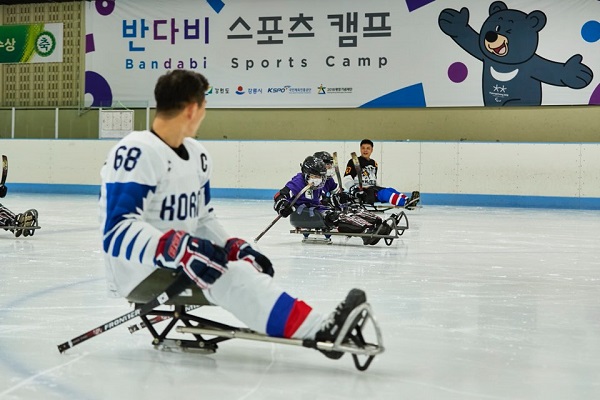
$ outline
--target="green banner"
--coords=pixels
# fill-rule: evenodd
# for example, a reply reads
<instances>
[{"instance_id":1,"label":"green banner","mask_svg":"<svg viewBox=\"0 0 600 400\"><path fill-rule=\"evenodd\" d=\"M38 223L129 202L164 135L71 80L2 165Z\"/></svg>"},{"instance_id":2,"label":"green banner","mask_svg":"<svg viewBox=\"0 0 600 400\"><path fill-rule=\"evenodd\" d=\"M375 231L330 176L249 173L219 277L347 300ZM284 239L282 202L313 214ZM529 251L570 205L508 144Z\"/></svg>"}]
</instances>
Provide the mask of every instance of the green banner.
<instances>
[{"instance_id":1,"label":"green banner","mask_svg":"<svg viewBox=\"0 0 600 400\"><path fill-rule=\"evenodd\" d=\"M38 24L16 25L0 25L0 63L30 63L53 62L62 62L62 55L63 23L55 24Z\"/></svg>"}]
</instances>

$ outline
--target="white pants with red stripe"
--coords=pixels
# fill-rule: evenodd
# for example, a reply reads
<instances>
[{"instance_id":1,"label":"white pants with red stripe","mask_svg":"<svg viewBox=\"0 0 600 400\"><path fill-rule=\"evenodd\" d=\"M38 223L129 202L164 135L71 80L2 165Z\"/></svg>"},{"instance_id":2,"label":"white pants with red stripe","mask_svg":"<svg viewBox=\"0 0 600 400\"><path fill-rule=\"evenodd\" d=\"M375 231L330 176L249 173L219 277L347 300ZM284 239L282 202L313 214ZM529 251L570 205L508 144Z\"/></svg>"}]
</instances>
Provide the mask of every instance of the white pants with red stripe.
<instances>
[{"instance_id":1,"label":"white pants with red stripe","mask_svg":"<svg viewBox=\"0 0 600 400\"><path fill-rule=\"evenodd\" d=\"M273 336L306 339L313 339L316 333L320 328L325 317L315 311L301 300L294 298L278 287L270 276L259 272L250 264L244 261L236 261L228 263L228 270L215 282L211 288L204 290L204 294L210 302L221 307L230 312L250 329Z\"/></svg>"}]
</instances>

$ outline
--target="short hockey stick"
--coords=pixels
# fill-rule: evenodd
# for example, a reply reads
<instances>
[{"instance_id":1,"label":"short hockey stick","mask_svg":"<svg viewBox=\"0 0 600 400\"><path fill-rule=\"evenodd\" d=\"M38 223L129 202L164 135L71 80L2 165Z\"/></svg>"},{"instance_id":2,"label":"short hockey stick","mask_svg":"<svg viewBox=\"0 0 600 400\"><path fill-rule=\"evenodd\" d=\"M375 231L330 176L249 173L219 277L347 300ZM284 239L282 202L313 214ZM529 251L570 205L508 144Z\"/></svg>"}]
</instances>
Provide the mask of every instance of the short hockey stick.
<instances>
[{"instance_id":1,"label":"short hockey stick","mask_svg":"<svg viewBox=\"0 0 600 400\"><path fill-rule=\"evenodd\" d=\"M140 307L130 312L110 321L91 330L57 346L59 351L61 353L89 339L107 331L128 321L136 317L146 315L157 307L167 302L180 293L190 285L190 281L185 273L180 272L175 279L163 292L147 303Z\"/></svg>"},{"instance_id":2,"label":"short hockey stick","mask_svg":"<svg viewBox=\"0 0 600 400\"><path fill-rule=\"evenodd\" d=\"M8 172L8 159L6 155L2 155L2 175L0 181L0 186L4 186L7 178Z\"/></svg>"},{"instance_id":3,"label":"short hockey stick","mask_svg":"<svg viewBox=\"0 0 600 400\"><path fill-rule=\"evenodd\" d=\"M358 180L359 188L361 190L363 190L362 171L359 160L356 153L352 151L351 155L352 159L356 172Z\"/></svg>"},{"instance_id":4,"label":"short hockey stick","mask_svg":"<svg viewBox=\"0 0 600 400\"><path fill-rule=\"evenodd\" d=\"M282 216L278 215L266 228L266 229L261 232L254 240L254 243L257 243L260 238L266 234L266 232L274 226ZM294 205L299 198L310 188L313 186L309 183L294 197L290 203L290 207Z\"/></svg>"}]
</instances>

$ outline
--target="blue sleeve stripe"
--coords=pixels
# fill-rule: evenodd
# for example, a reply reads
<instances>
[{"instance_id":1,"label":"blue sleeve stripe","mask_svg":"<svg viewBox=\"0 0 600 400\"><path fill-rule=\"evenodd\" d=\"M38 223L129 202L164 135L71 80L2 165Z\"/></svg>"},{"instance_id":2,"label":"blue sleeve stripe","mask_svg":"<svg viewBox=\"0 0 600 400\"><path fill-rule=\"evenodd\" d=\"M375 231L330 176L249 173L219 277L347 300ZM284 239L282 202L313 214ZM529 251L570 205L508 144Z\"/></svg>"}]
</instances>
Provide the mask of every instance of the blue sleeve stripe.
<instances>
[{"instance_id":1,"label":"blue sleeve stripe","mask_svg":"<svg viewBox=\"0 0 600 400\"><path fill-rule=\"evenodd\" d=\"M139 214L138 210L143 209L143 200L147 197L149 192L155 192L156 186L143 185L135 182L117 182L106 184L106 222L104 228L104 234L110 231L129 214Z\"/></svg>"},{"instance_id":2,"label":"blue sleeve stripe","mask_svg":"<svg viewBox=\"0 0 600 400\"><path fill-rule=\"evenodd\" d=\"M285 326L294 304L295 299L286 293L284 291L280 296L275 303L267 321L266 333L270 336L279 337L284 337Z\"/></svg>"},{"instance_id":3,"label":"blue sleeve stripe","mask_svg":"<svg viewBox=\"0 0 600 400\"><path fill-rule=\"evenodd\" d=\"M209 181L203 186L205 198L205 205L208 205L211 199L210 187L210 183Z\"/></svg>"},{"instance_id":4,"label":"blue sleeve stripe","mask_svg":"<svg viewBox=\"0 0 600 400\"><path fill-rule=\"evenodd\" d=\"M125 220L139 214L143 207L144 200L150 192L155 192L156 187L132 182L117 182L106 184L106 218L105 225L103 229L104 237L103 248L107 254L112 244L112 255L117 258L121 252L121 248L124 239L129 227L123 230L119 235L115 237L116 227ZM130 259L134 243L129 243L127 247L126 254L127 258ZM135 242L137 234L132 241Z\"/></svg>"},{"instance_id":5,"label":"blue sleeve stripe","mask_svg":"<svg viewBox=\"0 0 600 400\"><path fill-rule=\"evenodd\" d=\"M125 236L131 227L131 225L129 225L117 236L114 242L112 254L112 256L117 257L119 256L122 244L125 237Z\"/></svg>"},{"instance_id":6,"label":"blue sleeve stripe","mask_svg":"<svg viewBox=\"0 0 600 400\"><path fill-rule=\"evenodd\" d=\"M142 263L143 263L143 257L145 253L147 247L150 241L150 239L148 239L148 240L144 245L141 252L140 253L139 258L139 262Z\"/></svg>"},{"instance_id":7,"label":"blue sleeve stripe","mask_svg":"<svg viewBox=\"0 0 600 400\"><path fill-rule=\"evenodd\" d=\"M140 230L129 243L126 250L126 259L129 260L131 259L131 255L136 241L141 232Z\"/></svg>"},{"instance_id":8,"label":"blue sleeve stripe","mask_svg":"<svg viewBox=\"0 0 600 400\"><path fill-rule=\"evenodd\" d=\"M110 245L110 244L115 233L115 231L104 237L103 244L104 252L107 253L109 249Z\"/></svg>"}]
</instances>

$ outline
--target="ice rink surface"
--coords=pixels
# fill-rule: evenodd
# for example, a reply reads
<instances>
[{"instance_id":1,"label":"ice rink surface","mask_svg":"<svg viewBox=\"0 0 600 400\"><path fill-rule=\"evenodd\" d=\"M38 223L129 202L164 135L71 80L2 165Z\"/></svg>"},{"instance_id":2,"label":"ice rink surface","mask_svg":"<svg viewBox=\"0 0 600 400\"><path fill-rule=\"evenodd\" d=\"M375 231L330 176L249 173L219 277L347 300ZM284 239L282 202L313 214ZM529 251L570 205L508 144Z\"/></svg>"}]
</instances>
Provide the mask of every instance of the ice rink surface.
<instances>
[{"instance_id":1,"label":"ice rink surface","mask_svg":"<svg viewBox=\"0 0 600 400\"><path fill-rule=\"evenodd\" d=\"M158 351L152 347L149 332L128 333L127 323L59 354L56 346L131 310L126 301L106 297L96 196L74 195L30 195L10 193L2 202L16 212L38 208L42 228L31 238L19 238L0 230L0 399L240 399L272 400L355 399L599 399L600 391L600 213L592 211L450 207L427 206L408 213L410 228L391 245L363 246L359 238L334 237L333 245L303 244L300 235L290 234L289 220L280 220L259 242L258 248L274 261L277 283L318 310L328 314L352 287L364 288L382 329L385 350L364 373L355 369L348 354L336 362L311 349L235 339L222 343L215 355ZM213 202L224 226L233 234L251 241L275 218L270 201L217 200ZM203 307L196 313L228 323L237 321L218 307Z\"/></svg>"}]
</instances>

